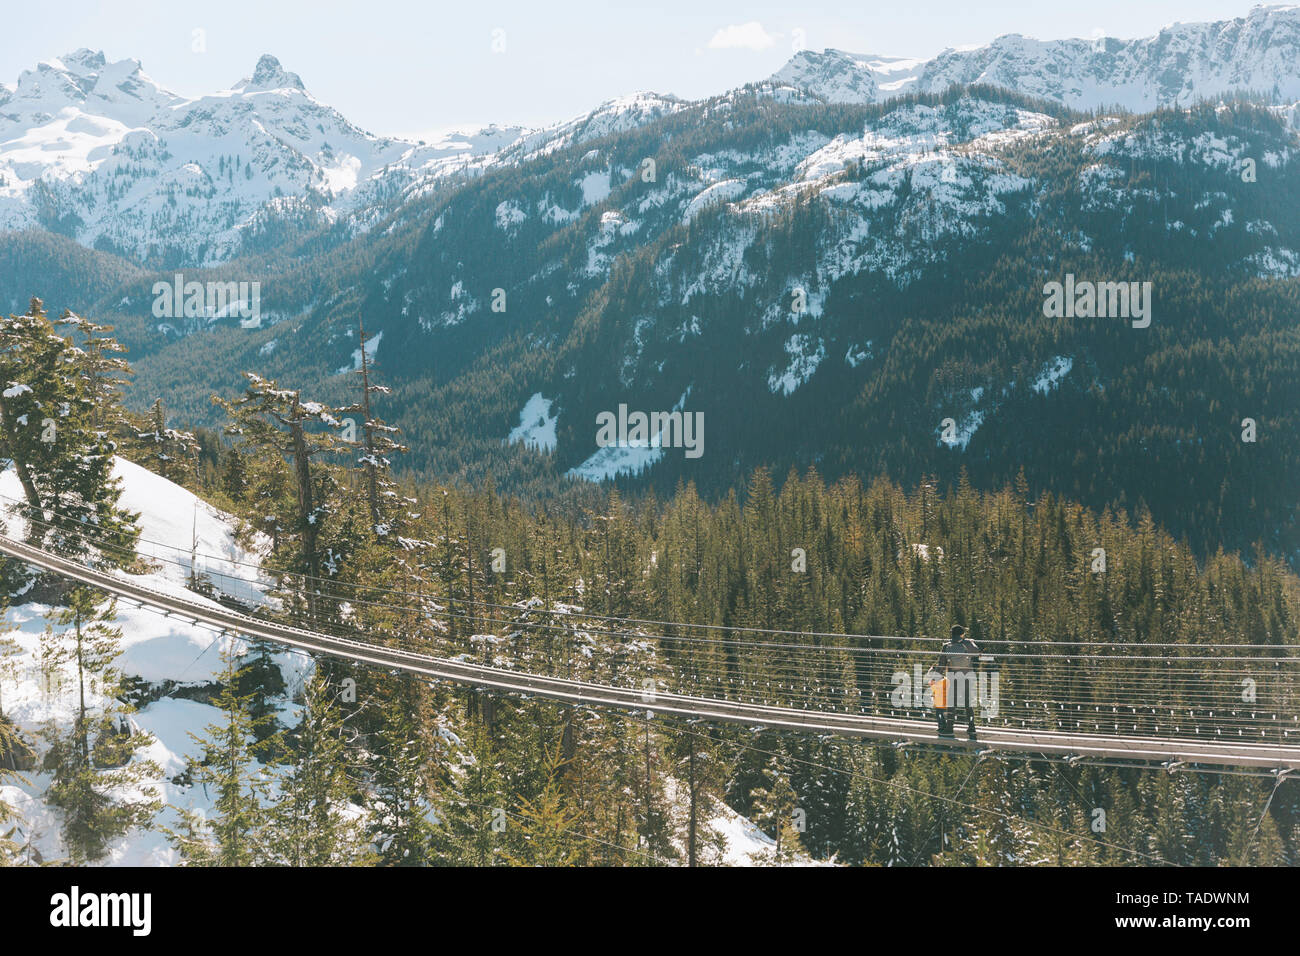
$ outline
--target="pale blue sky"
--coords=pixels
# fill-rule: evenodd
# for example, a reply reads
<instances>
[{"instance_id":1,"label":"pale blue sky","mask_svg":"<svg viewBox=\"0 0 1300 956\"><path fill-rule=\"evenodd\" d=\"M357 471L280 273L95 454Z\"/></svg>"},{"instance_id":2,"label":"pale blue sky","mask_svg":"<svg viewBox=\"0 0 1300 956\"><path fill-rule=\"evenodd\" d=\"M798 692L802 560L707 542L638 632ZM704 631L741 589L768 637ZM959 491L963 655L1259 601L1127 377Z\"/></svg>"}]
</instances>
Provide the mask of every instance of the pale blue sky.
<instances>
[{"instance_id":1,"label":"pale blue sky","mask_svg":"<svg viewBox=\"0 0 1300 956\"><path fill-rule=\"evenodd\" d=\"M195 95L227 87L250 73L260 53L271 52L318 97L373 133L412 134L452 126L493 122L537 125L574 116L613 96L645 88L695 98L765 77L789 59L796 35L810 48L834 47L859 52L928 57L947 47L980 44L1009 31L1045 39L1102 34L1124 38L1148 35L1170 22L1224 19L1246 14L1253 0L1097 0L1075 5L1049 0L899 0L883 3L860 0L799 2L674 0L635 3L559 0L553 3L462 0L451 2L244 0L198 3L181 0L65 0L18 4L9 0L0 16L0 80L11 85L22 69L82 46L103 50L111 58L135 57L158 83L181 94ZM493 53L493 30L504 30L505 52ZM206 52L194 52L194 30L204 30ZM726 28L756 23L761 27L726 32Z\"/></svg>"}]
</instances>

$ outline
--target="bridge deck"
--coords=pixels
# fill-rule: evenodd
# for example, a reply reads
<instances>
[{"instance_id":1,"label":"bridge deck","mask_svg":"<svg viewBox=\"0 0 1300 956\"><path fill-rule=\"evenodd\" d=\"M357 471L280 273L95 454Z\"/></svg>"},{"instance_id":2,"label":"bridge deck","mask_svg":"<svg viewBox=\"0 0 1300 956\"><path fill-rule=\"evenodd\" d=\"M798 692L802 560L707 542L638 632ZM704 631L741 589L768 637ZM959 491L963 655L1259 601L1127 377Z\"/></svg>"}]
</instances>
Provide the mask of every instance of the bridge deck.
<instances>
[{"instance_id":1,"label":"bridge deck","mask_svg":"<svg viewBox=\"0 0 1300 956\"><path fill-rule=\"evenodd\" d=\"M940 738L929 721L776 706L717 698L655 692L528 673L379 645L294 627L162 592L134 583L128 576L88 568L78 562L0 535L0 553L114 594L123 599L195 620L213 627L315 653L494 690L578 704L671 715L858 738L977 751L984 750L1076 757L1080 759L1210 767L1241 767L1280 771L1300 771L1300 747L1214 740L1085 734L989 727L981 729L978 743Z\"/></svg>"}]
</instances>

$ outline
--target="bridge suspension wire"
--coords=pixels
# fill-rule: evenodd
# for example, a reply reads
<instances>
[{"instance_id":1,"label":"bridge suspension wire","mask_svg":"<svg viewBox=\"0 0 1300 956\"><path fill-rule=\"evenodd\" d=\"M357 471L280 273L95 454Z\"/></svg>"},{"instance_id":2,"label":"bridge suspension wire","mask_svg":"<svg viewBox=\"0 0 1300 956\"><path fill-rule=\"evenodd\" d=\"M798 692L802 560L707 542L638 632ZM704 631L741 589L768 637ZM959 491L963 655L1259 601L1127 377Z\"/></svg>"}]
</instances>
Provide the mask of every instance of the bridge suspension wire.
<instances>
[{"instance_id":1,"label":"bridge suspension wire","mask_svg":"<svg viewBox=\"0 0 1300 956\"><path fill-rule=\"evenodd\" d=\"M1041 696L1051 699L1042 701L1042 709L1050 712L1054 707L1058 715L1054 722L1057 728L1067 726L1073 704L1075 729L1082 729L1087 719L1086 708L1092 708L1092 730L1101 731L1106 718L1102 708L1109 707L1112 715L1119 716L1127 706L1129 713L1123 723L1134 731L1159 732L1161 728L1156 720L1163 720L1163 711L1154 706L1139 709L1130 705L1097 700L1096 696L1079 698L1069 696L1039 673L1031 670L1023 672L1028 682L1036 684ZM813 677L813 688L808 687L809 675L802 672L801 668L823 666L821 661L810 665L808 655L815 651L821 657L841 649L825 646L814 648L798 646L797 653L784 655L785 662L763 661L756 665L763 669L765 679L761 681L739 679L739 686L759 687L771 691L775 680L777 690L794 690L794 684L802 684L801 704L806 710L811 703L816 709L841 710L841 704L837 697L843 697L843 691L833 687L828 691L819 689ZM1192 703L1207 707L1214 705L1223 710L1221 698L1214 697L1211 688L1217 686L1235 688L1236 680L1209 682L1203 673L1167 666L1157 675L1132 677L1108 675L1106 679L1114 692L1128 690L1149 696L1148 689L1166 683L1173 677L1195 676L1197 685L1193 691L1180 687L1183 698L1180 704ZM1283 739L1300 730L1300 724L1294 729L1269 725L1270 714L1260 714L1257 707L1249 718L1240 718L1234 710L1232 718L1213 712L1198 715L1192 710L1187 711L1187 722L1194 725L1212 718L1218 725L1212 728L1215 734L1221 736L1223 731L1237 728L1239 737L1243 732L1242 728L1271 728ZM730 686L737 686L737 680L723 664L715 661L701 667L698 661L692 661L686 669L707 684L715 684L724 691L723 680ZM516 621L492 621L514 631L513 638L523 630L548 628L555 629L567 634L573 629L539 623ZM1002 660L1020 657L1032 659L1032 668L1042 668L1051 655L1008 655L998 655ZM1091 663L1130 659L1152 661L1153 659L1139 655L1109 655L1101 658L1084 658ZM901 654L926 653L912 649L877 648L871 651L896 657ZM1171 707L1168 715L1176 733L1183 732L1177 721L1178 711ZM1262 662L1255 658L1195 658L1222 663L1226 660L1246 660L1257 664ZM647 639L654 638L671 643L683 639L664 635L636 635ZM729 647L751 643L769 649L764 642L723 642ZM511 605L512 610L525 614L532 610L528 605ZM155 556L154 559L184 567L181 561ZM1111 730L1121 730L1120 720L1111 721ZM887 678L881 673L873 680L883 685ZM439 613L452 617L464 617L445 610ZM1073 678L1057 675L1053 680L1073 680ZM1029 721L1021 718L1020 727L1031 726ZM240 584L258 584L238 577ZM756 703L761 702L759 697L751 695L749 699ZM1297 724L1300 718L1292 714L1292 724ZM373 605L377 602L361 601L356 603ZM685 639L709 642L717 639ZM1272 713L1270 718L1276 723L1278 714ZM1199 736L1201 732L1198 725L1193 732ZM1259 733L1267 735L1267 729L1258 729ZM1149 723L1153 726L1149 728L1138 726ZM762 702L770 701L770 697L764 696ZM1059 655L1069 662L1071 657ZM1061 716L1065 717L1066 723L1062 724ZM788 689L784 681L790 681Z\"/></svg>"},{"instance_id":2,"label":"bridge suspension wire","mask_svg":"<svg viewBox=\"0 0 1300 956\"><path fill-rule=\"evenodd\" d=\"M876 647L872 648L746 641L635 631L625 635L686 644L697 644L730 648L751 648L776 651L790 651L789 658L796 661L801 657L811 660L814 655L839 654L886 656L895 658L899 655L924 655L933 660L936 651L924 649ZM998 652L999 660L1061 661L1065 662L1135 660L1169 664L1160 674L1185 675L1202 673L1201 669L1179 668L1172 662L1259 663L1300 663L1300 658L1267 658L1259 656L1110 654L1099 656L1069 653ZM527 627L571 635L577 629L573 626L513 620L485 620L483 616L466 612L454 612L443 608L434 612L437 616L449 619L490 623L506 627ZM205 576L232 580L244 586L274 590L274 586L231 576L209 568L201 572ZM544 609L521 603L491 606L524 615L542 613ZM631 619L613 619L573 609L553 613L568 618L592 618L602 620L626 621ZM348 605L394 610L392 605L381 601L353 598L345 601ZM151 555L149 559L189 571L190 565L182 560ZM1092 642L1091 646L1111 648L1162 646L1156 645ZM1273 650L1290 650L1276 645L1216 645L1226 648L1258 647ZM875 636L872 640L912 641L916 638ZM388 592L416 598L417 593L384 589ZM671 626L687 628L697 626L684 622L669 622ZM1166 645L1197 649L1212 645L1182 645ZM1037 642L1037 646L1054 647L1050 642ZM426 602L432 600L432 595L420 595ZM1082 642L1071 646L1090 646ZM457 599L452 604L468 603ZM1036 642L1017 641L1018 645ZM989 641L998 645L1009 642Z\"/></svg>"},{"instance_id":3,"label":"bridge suspension wire","mask_svg":"<svg viewBox=\"0 0 1300 956\"><path fill-rule=\"evenodd\" d=\"M823 709L840 710L841 704L834 693L811 690L804 697L805 702L821 704ZM1083 700L1082 704L1075 704L1075 710L1082 713L1102 714L1103 705L1096 705L1090 700ZM1234 726L1250 727L1256 722L1249 719L1230 720L1218 717L1219 724L1230 728ZM716 670L710 671L706 669L703 675L704 683L715 682L721 684L726 679ZM1051 703L1060 710L1068 713L1073 700L1057 696ZM1134 719L1147 720L1136 707L1122 705ZM788 685L773 681L764 681L764 686L770 689L775 682L778 689L784 688ZM1188 722L1193 722L1198 718L1195 713L1188 709L1186 716ZM1112 713L1120 709L1118 706L1104 705L1107 712ZM1171 719L1177 716L1172 709L1168 714ZM1107 718L1103 716L1096 719L1100 722ZM756 683L741 680L741 684ZM1130 718L1127 714L1124 719L1127 723ZM1156 708L1150 708L1153 714ZM1261 716L1258 720L1267 720ZM1296 732L1300 736L1300 727ZM1009 703L1014 707L1014 700ZM882 682L887 678L881 677Z\"/></svg>"},{"instance_id":4,"label":"bridge suspension wire","mask_svg":"<svg viewBox=\"0 0 1300 956\"><path fill-rule=\"evenodd\" d=\"M1212 678L1201 668L1189 668L1184 665L1194 662L1211 662L1218 665L1230 663L1248 663L1254 667L1272 663L1275 668L1293 658L1269 659L1256 657L1208 656L1179 654L1158 658L1145 654L1115 654L1113 645L1107 644L1108 654L1100 655L1033 653L998 653L999 662L1016 662L1018 676L1037 689L1044 710L1055 709L1069 719L1071 705L1074 709L1076 728L1081 726L1079 716L1089 707L1094 715L1094 729L1101 729L1100 725L1105 719L1103 708L1109 707L1112 715L1119 717L1128 707L1129 716L1144 722L1150 721L1155 731L1161 730L1154 720L1163 718L1163 705L1139 708L1114 700L1099 700L1095 693L1080 697L1071 696L1067 688L1078 682L1076 673L1055 673L1049 668L1054 660L1093 669L1119 661L1142 661L1149 666L1160 665L1158 673L1136 674L1118 674L1111 672L1101 675L1102 681L1116 697L1136 693L1148 698L1158 697L1157 692L1177 682L1180 701L1167 714L1175 724L1175 731L1182 732L1177 725L1178 707L1189 703L1221 711L1227 708L1222 696L1228 688L1235 689L1240 682L1240 674L1234 674L1229 678ZM817 669L823 670L820 680L826 677L825 669L845 666L841 656L865 654L887 659L884 668L908 655L925 655L926 651L913 648L847 648L835 645L782 644L680 635L639 633L617 636L660 641L664 652L672 654L679 668L693 675L695 680L716 685L723 691L730 687L773 689L794 692L797 684L801 689L803 706L813 705L838 710L845 691L832 685L828 691L818 687ZM519 615L530 616L535 612L562 613L571 620L586 614L580 608L571 608L559 611L522 602L511 605L494 605L515 615L513 620L485 619L482 615L453 612L450 600L447 608L438 608L436 614L449 620L467 620L510 631L510 641L520 637L526 632L548 629L570 637L577 629L574 625L554 624L517 619ZM1191 710L1186 711L1190 722L1212 718L1220 725L1214 729L1216 734L1238 727L1249 727L1277 720L1276 706L1252 707L1249 718L1242 718L1234 708L1231 717L1214 711L1200 715ZM699 662L698 658L686 658L677 653L684 645L719 646L732 656L739 649L760 648L766 653L778 652L775 656L756 662L737 660ZM882 687L888 676L886 672L875 673L880 664L871 664L865 672L861 663L852 664L859 681L865 677ZM235 579L240 585L266 590L273 587L260 581L240 577ZM391 613L390 605L358 598L349 603L353 605L378 607ZM182 568L187 567L182 560L154 554L146 557ZM762 680L746 680L742 673L755 665L762 670ZM184 554L184 548L154 542L168 551ZM225 572L205 568L205 576L227 577ZM595 615L588 619L623 622L635 619L618 619ZM119 549L123 557L137 558L135 550ZM1283 737L1289 736L1291 731L1279 725L1273 728ZM877 637L873 640L892 640L911 643L911 639ZM386 593L399 593L409 597L420 596L387 588ZM218 564L228 564L230 560L211 555ZM676 627L692 627L684 622L669 622ZM1112 729L1119 731L1119 720L1113 720ZM426 618L427 611L422 607L416 610ZM1219 645L1226 648L1238 648L1242 645ZM1267 644L1269 650L1275 651L1280 648ZM1145 645L1124 645L1148 649ZM1194 680L1194 686L1188 687L1186 682ZM1087 677L1097 676L1089 670ZM1055 725L1063 726L1058 718ZM1044 642L1036 642L1041 649ZM1021 708L1030 706L1025 701ZM392 634L400 640L402 635ZM240 562L249 567L257 566ZM1293 714L1292 723L1298 718ZM1177 645L1183 647L1201 645Z\"/></svg>"},{"instance_id":5,"label":"bridge suspension wire","mask_svg":"<svg viewBox=\"0 0 1300 956\"><path fill-rule=\"evenodd\" d=\"M1139 723L1153 723L1156 731L1161 729L1153 722L1165 712L1153 707L1140 709L1130 705L1106 701L1099 702L1096 697L1070 697L1045 682L1036 675L1030 674L1031 680L1039 685L1039 692L1045 697L1050 697L1050 705L1047 700L1043 701L1043 710L1055 709L1069 722L1071 704L1074 708L1076 728L1081 728L1088 722L1088 713L1091 708L1093 730L1100 731L1106 719L1105 708L1116 718L1110 722L1114 731L1122 730L1118 718L1122 716L1126 725L1133 721L1129 730L1139 731ZM833 687L827 691L817 688L813 678L814 688L806 687L810 677L800 671L800 666L807 666L806 658L790 657L786 665L775 665L770 661L762 661L765 679L761 681L738 679L738 684L743 689L747 683L752 689L761 686L770 692L775 681L776 689L789 689L794 692L794 684L802 683L803 691L801 701L803 708L812 705L819 709L840 710L842 705L848 711L848 706L840 704L845 692L840 688ZM1233 710L1231 719L1210 709L1208 714L1197 715L1194 710L1188 709L1186 715L1188 723L1195 724L1212 717L1219 725L1212 730L1221 736L1223 731L1238 727L1238 734L1243 735L1242 727L1249 728L1259 723L1268 721L1270 715L1255 712L1248 718L1242 718ZM688 668L696 680L702 680L706 684L715 684L725 693L724 681L729 687L736 687L737 679L727 676L728 672L718 661L701 668L696 660ZM1214 683L1235 688L1235 679L1230 682L1210 682L1200 675L1196 693L1188 693L1185 688L1180 706L1190 703L1204 706L1217 705L1222 709L1221 701L1205 690L1206 685ZM516 637L529 628L554 627L534 622L519 622L493 622L505 624L512 632L511 637ZM1113 675L1108 680L1114 692L1123 691L1126 679L1115 679ZM1169 718L1175 725L1174 732L1182 732L1182 727L1178 726L1179 709L1169 709ZM1156 679L1156 683L1174 673L1174 669L1167 669ZM1144 691L1143 677L1131 686L1138 691ZM1283 737L1290 736L1292 731L1288 728L1278 727L1279 733ZM875 677L876 682L883 683L886 676L882 674ZM1059 717L1054 723L1059 727L1066 726ZM896 650L886 650L890 654L907 653ZM1273 721L1277 721L1277 714L1270 714ZM750 696L750 700L758 702L758 697ZM1010 700L1011 707L1017 705L1017 701ZM823 654L834 649L822 648ZM1021 727L1029 725L1022 718ZM1292 723L1296 723L1300 718L1292 717ZM1201 730L1198 726L1195 731L1198 736ZM1127 708L1128 714L1123 713Z\"/></svg>"},{"instance_id":6,"label":"bridge suspension wire","mask_svg":"<svg viewBox=\"0 0 1300 956\"><path fill-rule=\"evenodd\" d=\"M1179 656L1167 659L1159 674L1128 676L1107 675L1106 681L1115 694L1124 691L1143 692L1176 679L1195 677L1197 684L1195 689L1180 688L1184 703L1216 704L1223 710L1221 697L1215 696L1215 689L1234 688L1241 682L1237 675L1227 680L1210 680L1201 670L1176 667L1171 661L1248 662L1256 666L1268 662L1257 658ZM1150 663L1159 660L1145 655L1109 655L1089 658L1085 655L1017 654L998 654L1000 660L1027 659L1032 662L1023 675L1039 689L1041 696L1051 698L1054 706L1067 712L1072 704L1077 712L1092 706L1094 714L1102 713L1102 708L1109 706L1112 714L1119 714L1126 705L1116 702L1100 701L1094 696L1078 698L1069 697L1050 684L1045 678L1047 662L1062 658L1068 665L1077 657L1091 665L1118 660L1142 660ZM867 651L896 660L901 655L926 653L908 648L845 649L832 646L781 645L789 650L782 661L764 661L765 687L771 688L772 678L778 682L778 689L784 689L783 679L795 683L809 680L804 669L822 667L825 663L812 658L852 651ZM766 652L774 648L769 642L744 642L654 634L637 634L640 638L657 639L671 646L686 642L722 644L730 651L737 647L762 647ZM513 638L524 630L549 628L568 635L574 628L531 621L490 621L511 631ZM721 684L724 679L723 665L715 662L701 668L699 661L692 661L687 669L706 682ZM805 703L829 704L832 709L838 709L833 688L829 695L814 688L806 691ZM1221 715L1208 714L1220 722L1245 726L1269 718L1260 715L1257 708L1248 720L1234 717L1230 720ZM450 619L481 621L480 615L457 614L444 608L439 614ZM527 605L506 605L517 614L527 614L536 609ZM154 555L153 559L184 568L184 563L177 560ZM360 600L351 603L389 608L376 602ZM261 586L259 582L238 578L240 584ZM1073 680L1065 675L1054 675L1053 680ZM1094 722L1094 729L1099 729L1104 716ZM726 676L728 684L735 685L735 677ZM1188 710L1188 717L1194 721L1198 715ZM1144 708L1155 716L1156 707ZM1138 714L1137 708L1129 707L1130 714ZM1118 721L1112 721L1113 729L1118 730ZM1170 710L1170 718L1177 717L1176 711ZM1289 736L1290 730L1281 730L1283 736ZM213 572L224 579L224 572ZM1289 659L1273 662L1275 666ZM855 665L860 675L862 665Z\"/></svg>"},{"instance_id":7,"label":"bridge suspension wire","mask_svg":"<svg viewBox=\"0 0 1300 956\"><path fill-rule=\"evenodd\" d=\"M780 661L769 661L764 664L768 677L806 680L802 668L823 666L812 658L843 653L868 653L896 660L901 655L926 653L912 648L844 648L833 645L774 645L769 642L747 642L639 632L636 636L666 642L670 648L686 643L719 643L730 651L738 647L760 647L765 651L779 649L787 650ZM1116 691L1125 689L1142 690L1146 686L1157 686L1176 678L1195 677L1198 685L1194 692L1182 689L1183 698L1195 700L1197 695L1212 695L1214 687L1224 688L1240 684L1239 675L1226 680L1210 680L1202 670L1176 666L1173 662L1249 663L1257 666L1268 662L1258 657L1194 656L1181 654L1167 658L1158 674L1127 676L1107 675L1107 683ZM1144 655L1109 654L1100 656L1072 654L1051 654L1039 652L1034 654L999 653L999 660L1008 661L1020 658L1030 661L1040 674L1023 672L1041 687L1047 662L1055 660L1092 666L1117 660L1141 660L1156 664L1159 659ZM549 625L534 621L485 621L478 615L458 613L445 608L436 612L445 618L487 623L514 631L516 636L521 629L551 629L568 635L575 628L563 625ZM1062 707L1097 706L1096 697L1073 699L1057 692L1050 696ZM528 614L539 609L525 604L505 605L516 614ZM184 568L185 564L178 560L154 555L153 559ZM361 599L349 603L367 606L387 606ZM236 578L243 585L262 586L259 582ZM577 608L563 613L571 617L582 612ZM217 577L226 578L224 572L212 571ZM1274 666L1292 659L1273 660ZM717 679L706 672L703 679Z\"/></svg>"},{"instance_id":8,"label":"bridge suspension wire","mask_svg":"<svg viewBox=\"0 0 1300 956\"><path fill-rule=\"evenodd\" d=\"M788 651L793 658L830 654L869 656L923 655L932 660L936 653L933 649L892 647L849 647L827 644L781 643L700 637L637 630L628 632L623 636L648 638L669 642L741 649L749 648L770 651ZM998 652L1000 660L1062 661L1068 663L1086 660L1101 662L1123 660L1165 662L1170 665L1162 674L1200 674L1200 669L1178 668L1173 663L1205 662L1226 663L1300 663L1300 658L1268 658L1260 656L1113 654L1095 656L1065 652ZM488 623L505 627L522 627L571 634L580 629L573 625L493 619L465 611L455 612L441 607L434 614L445 619ZM585 612L576 608L561 611L547 610L522 602L508 605L494 604L488 606L522 615L544 613L570 619L589 619L626 623L633 619L610 618ZM1265 645L1150 645L1138 643L1067 642L1074 647L1092 646L1108 648L1161 646L1194 649L1217 646L1232 649L1256 648L1274 650L1293 650L1287 646ZM207 567L201 572L204 576L228 579L246 586L274 590L276 586L233 577ZM344 604L394 611L393 604L361 598L338 598ZM1052 642L991 640L989 646L1011 643L1053 648ZM150 556L151 560L188 570L190 565L178 559ZM386 589L388 593L431 601L433 595ZM918 638L873 636L871 640L911 642ZM685 622L667 622L672 627L691 628L699 626ZM460 605L471 603L457 598L446 603ZM619 636L616 630L602 632Z\"/></svg>"},{"instance_id":9,"label":"bridge suspension wire","mask_svg":"<svg viewBox=\"0 0 1300 956\"><path fill-rule=\"evenodd\" d=\"M1271 659L1256 657L1226 657L1180 656L1155 658L1143 655L1118 654L1096 657L1074 654L1000 654L996 656L1002 661L1022 659L1028 662L1019 666L1035 669L1022 672L1038 683L1038 672L1044 671L1046 663L1056 660L1069 664L1104 663L1119 661L1144 661L1156 664L1166 662L1158 673L1143 675L1110 675L1107 682L1120 689L1127 687L1137 690L1159 685L1171 678L1197 678L1195 691L1211 697L1214 689L1235 688L1241 686L1238 678L1215 679L1206 676L1204 669L1177 666L1171 662L1194 662L1271 664L1287 663L1293 659ZM764 662L765 670L772 677L793 679L804 672L800 668L821 665L825 656L857 651L890 658L887 664L896 664L900 656L923 655L928 663L933 660L933 651L904 648L840 648L828 645L780 645L791 650L778 659ZM731 649L750 647L772 650L774 646L759 642L735 642L718 639L682 637L637 631L635 637L670 642L682 642L721 646ZM507 630L549 630L570 636L575 629L561 625L515 620L490 622ZM479 616L452 612L444 609L436 612L430 619L480 620ZM391 605L362 599L348 603L391 611ZM1077 699L1057 697L1057 704L1096 703L1090 698ZM187 567L182 562L165 558L153 558L180 568ZM534 609L524 605L513 605L513 610L526 615ZM251 584L241 577L240 583Z\"/></svg>"},{"instance_id":10,"label":"bridge suspension wire","mask_svg":"<svg viewBox=\"0 0 1300 956\"><path fill-rule=\"evenodd\" d=\"M948 639L943 637L879 635L768 628L751 626L697 623L604 615L579 609L560 609L537 607L529 610L549 615L590 619L625 624L797 637L812 637L844 640L887 641L904 641L942 644ZM231 557L195 551L180 546L141 537L139 541L186 555L191 554L218 563L318 584L328 587L368 591L417 599L429 600L434 596L416 591L388 586L341 581L300 571L280 569ZM1212 643L1077 641L1067 640L1060 643L1073 647L1117 648L1126 647L1187 649L1268 650L1300 653L1300 646L1280 644ZM519 611L518 606L457 597L453 603L510 611ZM996 638L989 641L999 645L1052 646L1052 642L1028 639ZM58 525L24 515L22 519L53 530L61 530ZM23 499L0 494L0 498L27 507ZM47 506L45 512L67 516L66 512ZM133 553L132 557L141 556L166 561L156 555ZM84 527L77 530L85 537L92 537ZM686 638L668 635L667 640L682 640ZM253 584L246 578L236 578L244 584ZM877 648L858 648L853 650L871 651ZM205 574L215 573L204 569Z\"/></svg>"},{"instance_id":11,"label":"bridge suspension wire","mask_svg":"<svg viewBox=\"0 0 1300 956\"><path fill-rule=\"evenodd\" d=\"M345 637L337 637L240 613L190 595L180 597L127 580L126 576L86 567L80 560L60 556L0 535L0 552L135 602L264 640L389 668L481 686L486 689L549 698L571 703L636 711L645 709L648 701L657 712L736 723L929 745L935 737L922 721L791 708L765 701L746 703L729 698L694 696L658 691L649 698L637 689L467 662L468 654L448 658ZM986 735L985 745L999 750L1064 754L1096 760L1123 758L1146 764L1163 757L1170 770L1194 765L1286 768L1287 772L1300 768L1300 751L1270 744L1207 742L1188 739L1120 737L995 727Z\"/></svg>"},{"instance_id":12,"label":"bridge suspension wire","mask_svg":"<svg viewBox=\"0 0 1300 956\"><path fill-rule=\"evenodd\" d=\"M1287 779L1286 775L1278 774L1273 787L1265 801L1263 809L1247 844L1247 849L1253 849L1255 841L1277 793L1285 779Z\"/></svg>"}]
</instances>

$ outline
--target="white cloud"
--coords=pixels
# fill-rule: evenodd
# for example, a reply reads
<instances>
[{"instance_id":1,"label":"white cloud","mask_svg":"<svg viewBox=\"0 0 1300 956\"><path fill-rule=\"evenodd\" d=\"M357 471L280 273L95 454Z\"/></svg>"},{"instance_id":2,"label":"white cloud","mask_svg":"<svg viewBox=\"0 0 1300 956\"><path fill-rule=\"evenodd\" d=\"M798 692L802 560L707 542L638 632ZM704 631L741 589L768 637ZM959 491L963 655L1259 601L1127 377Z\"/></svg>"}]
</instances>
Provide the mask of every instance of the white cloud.
<instances>
[{"instance_id":1,"label":"white cloud","mask_svg":"<svg viewBox=\"0 0 1300 956\"><path fill-rule=\"evenodd\" d=\"M768 33L759 21L751 21L743 24L726 26L715 33L708 44L710 49L749 49L755 51L760 51L775 45L776 37Z\"/></svg>"}]
</instances>

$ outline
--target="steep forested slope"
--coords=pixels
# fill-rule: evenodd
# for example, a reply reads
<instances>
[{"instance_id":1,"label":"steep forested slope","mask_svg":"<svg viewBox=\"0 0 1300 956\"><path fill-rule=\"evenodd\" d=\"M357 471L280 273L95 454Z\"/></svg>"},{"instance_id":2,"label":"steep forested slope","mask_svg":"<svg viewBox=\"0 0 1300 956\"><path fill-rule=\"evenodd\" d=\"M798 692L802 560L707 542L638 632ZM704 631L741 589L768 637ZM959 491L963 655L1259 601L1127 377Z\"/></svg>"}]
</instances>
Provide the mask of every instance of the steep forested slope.
<instances>
[{"instance_id":1,"label":"steep forested slope","mask_svg":"<svg viewBox=\"0 0 1300 956\"><path fill-rule=\"evenodd\" d=\"M829 474L885 472L910 482L929 472L954 481L963 468L981 486L1007 482L1023 468L1033 488L1051 488L1095 505L1148 503L1158 520L1191 535L1197 545L1297 551L1293 493L1287 480L1297 445L1296 342L1300 264L1300 173L1295 135L1269 110L1243 105L1089 118L997 90L976 88L864 106L780 102L762 91L734 94L443 187L404 206L382 226L344 246L230 263L211 277L261 281L261 327L226 320L160 321L147 313L154 275L131 283L99 301L137 357L137 405L161 395L188 421L209 416L208 395L231 391L244 367L305 381L339 402L353 392L359 318L412 450L406 467L535 490L558 487L570 469L669 490L682 477L715 494L750 467L816 464ZM597 414L628 409L703 412L703 455L629 449L595 464ZM1044 315L1045 286L1070 276L1089 282L1149 283L1151 322ZM554 418L555 446L504 442L534 394ZM1244 418L1254 419L1256 442L1242 442Z\"/></svg>"}]
</instances>

